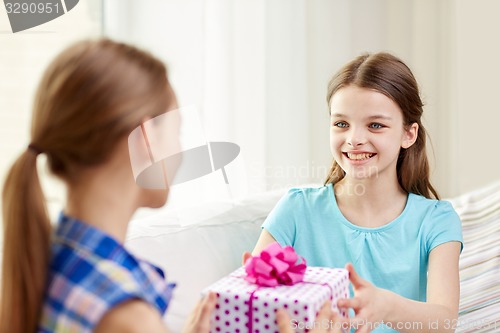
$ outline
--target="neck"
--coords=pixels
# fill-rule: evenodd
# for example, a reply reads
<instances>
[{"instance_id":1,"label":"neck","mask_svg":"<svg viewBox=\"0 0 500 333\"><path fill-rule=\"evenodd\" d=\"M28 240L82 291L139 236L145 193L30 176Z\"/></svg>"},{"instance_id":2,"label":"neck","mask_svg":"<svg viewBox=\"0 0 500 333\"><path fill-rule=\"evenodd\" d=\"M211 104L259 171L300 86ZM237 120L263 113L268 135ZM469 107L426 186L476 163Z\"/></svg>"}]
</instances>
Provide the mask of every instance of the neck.
<instances>
[{"instance_id":1,"label":"neck","mask_svg":"<svg viewBox=\"0 0 500 333\"><path fill-rule=\"evenodd\" d=\"M94 170L87 170L79 173L79 179L84 180L71 183L68 186L67 201L65 213L70 216L78 219L101 230L114 238L121 243L124 243L129 222L136 209L138 208L137 191L131 174L122 174L125 172L119 172L120 168L111 168L107 167Z\"/></svg>"},{"instance_id":2,"label":"neck","mask_svg":"<svg viewBox=\"0 0 500 333\"><path fill-rule=\"evenodd\" d=\"M354 179L346 177L334 185L336 199L340 210L350 222L360 226L369 227L377 227L388 223L397 217L403 210L406 204L407 194L400 186L396 177L392 181L380 179Z\"/></svg>"},{"instance_id":3,"label":"neck","mask_svg":"<svg viewBox=\"0 0 500 333\"><path fill-rule=\"evenodd\" d=\"M335 187L337 195L341 197L349 197L349 200L365 202L369 199L372 203L374 199L376 202L386 202L393 197L399 197L406 194L399 184L396 178L390 181L379 179L351 179L346 177L337 183Z\"/></svg>"}]
</instances>

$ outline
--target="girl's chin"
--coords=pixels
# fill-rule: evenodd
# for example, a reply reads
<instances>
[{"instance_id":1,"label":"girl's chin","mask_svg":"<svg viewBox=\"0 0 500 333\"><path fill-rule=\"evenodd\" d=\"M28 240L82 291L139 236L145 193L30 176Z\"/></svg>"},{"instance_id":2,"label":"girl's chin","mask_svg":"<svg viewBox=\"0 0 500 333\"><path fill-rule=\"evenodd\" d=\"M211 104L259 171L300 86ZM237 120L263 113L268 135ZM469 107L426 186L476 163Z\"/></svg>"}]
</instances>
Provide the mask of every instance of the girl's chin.
<instances>
[{"instance_id":1,"label":"girl's chin","mask_svg":"<svg viewBox=\"0 0 500 333\"><path fill-rule=\"evenodd\" d=\"M351 170L353 169L346 171L346 178L349 179L357 181L365 181L374 180L378 178L378 173L371 170L363 170L357 169L359 170Z\"/></svg>"},{"instance_id":2,"label":"girl's chin","mask_svg":"<svg viewBox=\"0 0 500 333\"><path fill-rule=\"evenodd\" d=\"M166 203L168 198L169 191L167 190L145 190L144 193L142 207L153 208L159 208L163 207Z\"/></svg>"},{"instance_id":3,"label":"girl's chin","mask_svg":"<svg viewBox=\"0 0 500 333\"><path fill-rule=\"evenodd\" d=\"M364 178L371 177L378 174L379 168L376 166L372 164L366 165L367 164L356 165L350 164L346 164L344 163L341 167L347 175L349 175L355 178Z\"/></svg>"}]
</instances>

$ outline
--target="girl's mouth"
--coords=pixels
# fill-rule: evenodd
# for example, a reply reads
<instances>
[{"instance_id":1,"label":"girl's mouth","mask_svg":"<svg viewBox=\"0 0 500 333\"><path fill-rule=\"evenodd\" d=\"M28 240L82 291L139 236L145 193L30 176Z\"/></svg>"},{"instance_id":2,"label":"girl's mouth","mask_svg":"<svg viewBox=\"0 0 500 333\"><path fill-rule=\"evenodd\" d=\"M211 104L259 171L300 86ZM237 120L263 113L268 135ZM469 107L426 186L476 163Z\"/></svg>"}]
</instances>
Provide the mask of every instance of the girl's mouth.
<instances>
[{"instance_id":1,"label":"girl's mouth","mask_svg":"<svg viewBox=\"0 0 500 333\"><path fill-rule=\"evenodd\" d=\"M344 155L351 160L361 161L363 160L367 160L371 158L377 154L373 153L355 153L343 152Z\"/></svg>"}]
</instances>

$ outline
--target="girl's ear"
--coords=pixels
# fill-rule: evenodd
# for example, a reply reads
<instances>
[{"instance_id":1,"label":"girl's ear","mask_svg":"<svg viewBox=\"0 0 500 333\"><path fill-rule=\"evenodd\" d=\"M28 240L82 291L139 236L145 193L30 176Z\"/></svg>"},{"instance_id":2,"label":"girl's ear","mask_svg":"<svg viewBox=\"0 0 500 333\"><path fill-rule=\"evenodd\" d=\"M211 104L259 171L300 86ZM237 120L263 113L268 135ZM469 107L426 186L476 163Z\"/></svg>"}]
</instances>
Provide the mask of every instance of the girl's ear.
<instances>
[{"instance_id":1,"label":"girl's ear","mask_svg":"<svg viewBox=\"0 0 500 333\"><path fill-rule=\"evenodd\" d=\"M415 142L418 136L418 132L419 126L417 123L413 123L404 131L403 138L401 145L402 148L406 149L412 146Z\"/></svg>"}]
</instances>

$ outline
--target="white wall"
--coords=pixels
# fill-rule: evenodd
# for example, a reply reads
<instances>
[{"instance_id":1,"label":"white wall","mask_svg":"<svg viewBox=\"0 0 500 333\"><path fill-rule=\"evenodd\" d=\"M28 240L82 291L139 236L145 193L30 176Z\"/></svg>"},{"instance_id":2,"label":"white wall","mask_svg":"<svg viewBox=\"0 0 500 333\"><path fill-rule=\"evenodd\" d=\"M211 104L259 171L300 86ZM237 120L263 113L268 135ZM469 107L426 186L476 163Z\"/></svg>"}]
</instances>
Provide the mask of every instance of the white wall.
<instances>
[{"instance_id":1,"label":"white wall","mask_svg":"<svg viewBox=\"0 0 500 333\"><path fill-rule=\"evenodd\" d=\"M455 103L452 116L456 117L454 123L456 127L454 142L456 149L456 155L452 166L456 171L453 189L457 194L489 183L495 179L500 179L499 131L500 117L500 21L498 17L500 10L500 2L495 0L478 0L476 1L456 1L455 5L456 19L455 25L456 35L456 84Z\"/></svg>"}]
</instances>

